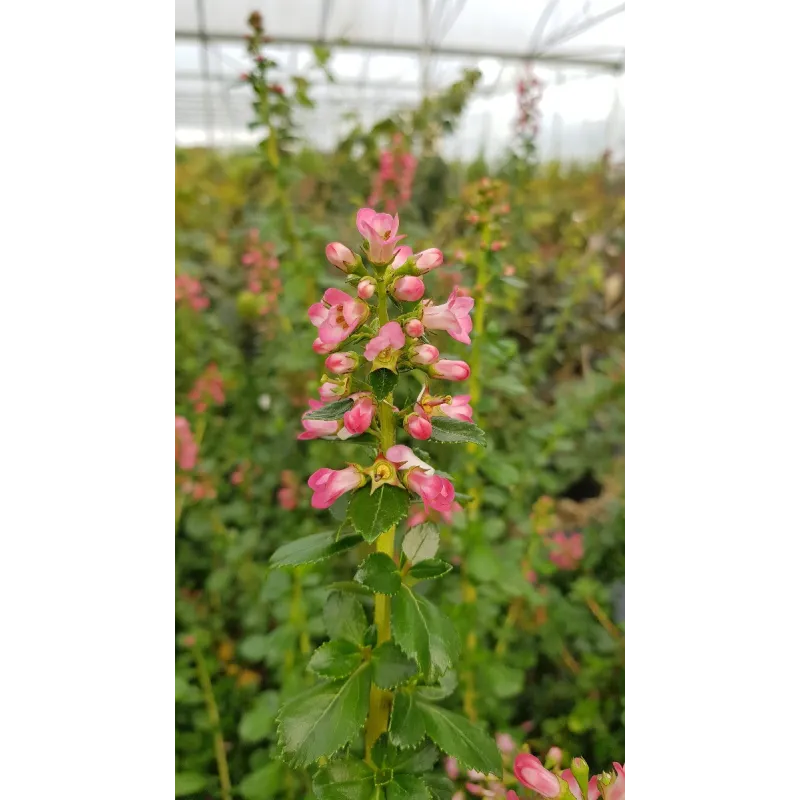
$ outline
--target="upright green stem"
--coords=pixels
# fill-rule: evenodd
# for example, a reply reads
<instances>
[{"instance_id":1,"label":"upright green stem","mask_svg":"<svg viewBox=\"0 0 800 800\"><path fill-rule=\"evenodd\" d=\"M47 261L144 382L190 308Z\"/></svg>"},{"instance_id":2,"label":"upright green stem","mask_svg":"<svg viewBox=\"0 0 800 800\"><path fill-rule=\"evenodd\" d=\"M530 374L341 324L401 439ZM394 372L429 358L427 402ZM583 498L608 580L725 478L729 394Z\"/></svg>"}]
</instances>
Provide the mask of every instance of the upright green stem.
<instances>
[{"instance_id":1,"label":"upright green stem","mask_svg":"<svg viewBox=\"0 0 800 800\"><path fill-rule=\"evenodd\" d=\"M196 663L199 682L201 687L213 733L213 742L215 756L220 783L222 800L231 800L231 784L224 742L221 731L219 714L214 695L211 680L199 645L195 643L192 648Z\"/></svg>"},{"instance_id":2,"label":"upright green stem","mask_svg":"<svg viewBox=\"0 0 800 800\"><path fill-rule=\"evenodd\" d=\"M392 692L381 689L373 683L370 690L370 704L365 733L365 760L369 762L371 757L371 748L380 735L388 729L389 714L393 696ZM380 451L385 454L395 441L395 422L391 394L379 404L378 413ZM377 645L391 640L391 599L389 595L375 594L374 621L377 632ZM384 553L394 559L395 525L378 537L375 544L375 552ZM382 325L388 322L386 287L382 278L377 282L379 323Z\"/></svg>"}]
</instances>

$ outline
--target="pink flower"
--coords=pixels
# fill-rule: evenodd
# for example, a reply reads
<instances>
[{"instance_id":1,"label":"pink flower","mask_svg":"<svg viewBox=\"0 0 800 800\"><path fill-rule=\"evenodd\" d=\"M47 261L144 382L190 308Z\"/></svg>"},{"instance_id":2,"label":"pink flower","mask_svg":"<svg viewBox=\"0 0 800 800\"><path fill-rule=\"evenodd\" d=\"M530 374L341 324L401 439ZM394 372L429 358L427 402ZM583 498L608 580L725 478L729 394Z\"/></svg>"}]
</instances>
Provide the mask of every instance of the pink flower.
<instances>
[{"instance_id":1,"label":"pink flower","mask_svg":"<svg viewBox=\"0 0 800 800\"><path fill-rule=\"evenodd\" d=\"M546 760L551 761L556 765L560 765L563 757L562 749L556 746L552 746L548 751L546 755Z\"/></svg>"},{"instance_id":2,"label":"pink flower","mask_svg":"<svg viewBox=\"0 0 800 800\"><path fill-rule=\"evenodd\" d=\"M562 569L569 570L575 569L578 565L584 554L582 534L578 533L567 535L562 532L557 532L550 538L550 552L549 556L552 563Z\"/></svg>"},{"instance_id":3,"label":"pink flower","mask_svg":"<svg viewBox=\"0 0 800 800\"><path fill-rule=\"evenodd\" d=\"M376 288L376 281L372 278L368 277L361 280L358 284L357 291L359 298L366 300L370 298L374 295Z\"/></svg>"},{"instance_id":4,"label":"pink flower","mask_svg":"<svg viewBox=\"0 0 800 800\"><path fill-rule=\"evenodd\" d=\"M308 486L312 489L313 493L311 504L313 508L320 509L329 508L342 495L362 485L365 479L354 466L350 466L341 470L333 470L326 468L319 469L312 474L308 480Z\"/></svg>"},{"instance_id":5,"label":"pink flower","mask_svg":"<svg viewBox=\"0 0 800 800\"><path fill-rule=\"evenodd\" d=\"M405 337L402 329L397 321L392 321L383 325L376 336L372 338L366 346L364 356L367 360L372 361L383 351L399 351L405 346Z\"/></svg>"},{"instance_id":6,"label":"pink flower","mask_svg":"<svg viewBox=\"0 0 800 800\"><path fill-rule=\"evenodd\" d=\"M181 470L192 470L196 465L199 452L199 448L194 440L188 420L181 416L175 416L175 423L176 447L176 462Z\"/></svg>"},{"instance_id":7,"label":"pink flower","mask_svg":"<svg viewBox=\"0 0 800 800\"><path fill-rule=\"evenodd\" d=\"M435 268L441 266L444 260L442 252L438 249L430 248L416 254L415 259L417 269L422 273L426 273Z\"/></svg>"},{"instance_id":8,"label":"pink flower","mask_svg":"<svg viewBox=\"0 0 800 800\"><path fill-rule=\"evenodd\" d=\"M578 800L583 800L580 787L572 772L569 769L561 773L560 777L566 782L572 795ZM595 776L589 781L588 788L588 800L598 800L600 793L597 787L597 777Z\"/></svg>"},{"instance_id":9,"label":"pink flower","mask_svg":"<svg viewBox=\"0 0 800 800\"><path fill-rule=\"evenodd\" d=\"M391 264L391 269L397 269L403 266L409 258L413 257L413 251L411 247L407 246L400 246L397 250L394 258Z\"/></svg>"},{"instance_id":10,"label":"pink flower","mask_svg":"<svg viewBox=\"0 0 800 800\"><path fill-rule=\"evenodd\" d=\"M432 433L432 426L430 421L425 414L417 413L413 413L404 418L404 429L414 438L420 440L426 440L430 438Z\"/></svg>"},{"instance_id":11,"label":"pink flower","mask_svg":"<svg viewBox=\"0 0 800 800\"><path fill-rule=\"evenodd\" d=\"M404 276L395 281L390 292L397 300L405 302L414 302L420 299L425 293L425 287L421 278L413 276Z\"/></svg>"},{"instance_id":12,"label":"pink flower","mask_svg":"<svg viewBox=\"0 0 800 800\"><path fill-rule=\"evenodd\" d=\"M424 327L433 330L446 330L454 340L467 344L471 343L469 333L472 329L472 321L469 315L475 301L471 298L458 296L458 290L454 289L449 298L447 303L435 306L431 305L424 306L422 320Z\"/></svg>"},{"instance_id":13,"label":"pink flower","mask_svg":"<svg viewBox=\"0 0 800 800\"><path fill-rule=\"evenodd\" d=\"M308 440L336 435L339 429L339 420L309 420L304 417L310 412L306 411L301 420L305 432L298 434L297 440ZM316 410L324 406L326 404L309 398L310 411Z\"/></svg>"},{"instance_id":14,"label":"pink flower","mask_svg":"<svg viewBox=\"0 0 800 800\"><path fill-rule=\"evenodd\" d=\"M366 252L369 260L378 265L387 264L393 260L395 254L397 242L406 237L396 235L399 227L399 217L381 213L369 208L362 208L357 212L356 223L357 228L367 242Z\"/></svg>"},{"instance_id":15,"label":"pink flower","mask_svg":"<svg viewBox=\"0 0 800 800\"><path fill-rule=\"evenodd\" d=\"M410 528L428 521L437 521L439 517L447 524L452 524L453 513L463 509L457 502L453 502L452 506L448 511L440 512L425 509L424 506L412 504L407 522L408 527ZM452 556L451 560L456 563L457 556Z\"/></svg>"},{"instance_id":16,"label":"pink flower","mask_svg":"<svg viewBox=\"0 0 800 800\"><path fill-rule=\"evenodd\" d=\"M335 345L347 339L353 332L369 315L369 308L363 301L351 297L340 290L331 287L323 294L323 301L313 304L308 311L311 322L318 328L319 338L322 343Z\"/></svg>"},{"instance_id":17,"label":"pink flower","mask_svg":"<svg viewBox=\"0 0 800 800\"><path fill-rule=\"evenodd\" d=\"M241 467L239 467L231 474L230 481L232 485L239 485L243 482L244 476Z\"/></svg>"},{"instance_id":18,"label":"pink flower","mask_svg":"<svg viewBox=\"0 0 800 800\"><path fill-rule=\"evenodd\" d=\"M290 487L283 487L278 490L277 497L280 506L286 510L294 510L297 506L296 492L294 488Z\"/></svg>"},{"instance_id":19,"label":"pink flower","mask_svg":"<svg viewBox=\"0 0 800 800\"><path fill-rule=\"evenodd\" d=\"M209 299L204 295L202 284L197 280L186 274L182 274L175 277L176 302L188 305L195 311L200 311L209 307Z\"/></svg>"},{"instance_id":20,"label":"pink flower","mask_svg":"<svg viewBox=\"0 0 800 800\"><path fill-rule=\"evenodd\" d=\"M424 334L424 327L421 321L417 319L412 319L407 322L404 327L405 333L412 338L418 338Z\"/></svg>"},{"instance_id":21,"label":"pink flower","mask_svg":"<svg viewBox=\"0 0 800 800\"><path fill-rule=\"evenodd\" d=\"M329 355L325 362L326 369L333 374L340 375L349 373L356 369L358 365L358 355L353 352L346 352L342 353L336 353Z\"/></svg>"},{"instance_id":22,"label":"pink flower","mask_svg":"<svg viewBox=\"0 0 800 800\"><path fill-rule=\"evenodd\" d=\"M330 263L347 274L356 264L356 256L348 247L338 242L332 242L327 245L325 249L326 256Z\"/></svg>"},{"instance_id":23,"label":"pink flower","mask_svg":"<svg viewBox=\"0 0 800 800\"><path fill-rule=\"evenodd\" d=\"M319 387L319 392L321 400L327 403L340 399L346 392L346 385L330 381L326 381Z\"/></svg>"},{"instance_id":24,"label":"pink flower","mask_svg":"<svg viewBox=\"0 0 800 800\"><path fill-rule=\"evenodd\" d=\"M410 469L407 478L407 484L409 489L419 494L426 509L430 508L439 512L450 511L454 500L455 490L450 481L437 475L429 475L420 468Z\"/></svg>"},{"instance_id":25,"label":"pink flower","mask_svg":"<svg viewBox=\"0 0 800 800\"><path fill-rule=\"evenodd\" d=\"M515 758L514 769L515 775L520 783L547 798L557 798L561 791L558 778L552 773L544 768L539 759L530 754L522 753Z\"/></svg>"},{"instance_id":26,"label":"pink flower","mask_svg":"<svg viewBox=\"0 0 800 800\"><path fill-rule=\"evenodd\" d=\"M465 784L465 788L471 795L482 797L486 795L487 793L486 789L482 786L476 783L466 782Z\"/></svg>"},{"instance_id":27,"label":"pink flower","mask_svg":"<svg viewBox=\"0 0 800 800\"><path fill-rule=\"evenodd\" d=\"M466 362L455 360L440 360L432 365L430 373L432 377L455 381L462 381L467 379L470 374L470 367Z\"/></svg>"},{"instance_id":28,"label":"pink flower","mask_svg":"<svg viewBox=\"0 0 800 800\"><path fill-rule=\"evenodd\" d=\"M458 395L453 397L449 403L442 403L439 407L442 413L450 418L469 422L473 422L472 410L469 404L470 400L470 395Z\"/></svg>"},{"instance_id":29,"label":"pink flower","mask_svg":"<svg viewBox=\"0 0 800 800\"><path fill-rule=\"evenodd\" d=\"M218 367L215 363L211 363L198 378L188 396L189 400L193 403L196 411L201 413L207 410L209 403L221 405L225 402L224 383Z\"/></svg>"},{"instance_id":30,"label":"pink flower","mask_svg":"<svg viewBox=\"0 0 800 800\"><path fill-rule=\"evenodd\" d=\"M507 733L498 733L495 738L499 750L503 753L509 753L516 749L515 743L512 737Z\"/></svg>"},{"instance_id":31,"label":"pink flower","mask_svg":"<svg viewBox=\"0 0 800 800\"><path fill-rule=\"evenodd\" d=\"M447 775L451 780L455 780L459 775L458 760L451 756L448 756L445 760L444 765L445 771ZM411 526L410 520L408 525Z\"/></svg>"},{"instance_id":32,"label":"pink flower","mask_svg":"<svg viewBox=\"0 0 800 800\"><path fill-rule=\"evenodd\" d=\"M613 762L616 775L612 776L611 782L606 785L598 781L603 800L624 800L625 796L625 778L624 765L621 765L617 762Z\"/></svg>"},{"instance_id":33,"label":"pink flower","mask_svg":"<svg viewBox=\"0 0 800 800\"><path fill-rule=\"evenodd\" d=\"M516 792L512 790L508 790L506 794L506 800L519 800L519 798Z\"/></svg>"},{"instance_id":34,"label":"pink flower","mask_svg":"<svg viewBox=\"0 0 800 800\"><path fill-rule=\"evenodd\" d=\"M438 359L439 353L438 349L432 345L428 344L422 344L410 348L411 360L413 364L426 365L431 364Z\"/></svg>"},{"instance_id":35,"label":"pink flower","mask_svg":"<svg viewBox=\"0 0 800 800\"><path fill-rule=\"evenodd\" d=\"M357 435L364 433L370 426L375 410L375 404L370 394L358 395L352 408L344 414L343 418L344 426L350 434Z\"/></svg>"},{"instance_id":36,"label":"pink flower","mask_svg":"<svg viewBox=\"0 0 800 800\"><path fill-rule=\"evenodd\" d=\"M312 349L319 354L324 354L329 353L336 348L338 343L324 343L320 338L316 338L312 345Z\"/></svg>"},{"instance_id":37,"label":"pink flower","mask_svg":"<svg viewBox=\"0 0 800 800\"><path fill-rule=\"evenodd\" d=\"M388 449L385 455L388 460L395 464L398 468L406 470L414 468L418 468L430 475L434 475L434 468L430 465L418 458L413 452L411 448L405 445L394 445Z\"/></svg>"}]
</instances>

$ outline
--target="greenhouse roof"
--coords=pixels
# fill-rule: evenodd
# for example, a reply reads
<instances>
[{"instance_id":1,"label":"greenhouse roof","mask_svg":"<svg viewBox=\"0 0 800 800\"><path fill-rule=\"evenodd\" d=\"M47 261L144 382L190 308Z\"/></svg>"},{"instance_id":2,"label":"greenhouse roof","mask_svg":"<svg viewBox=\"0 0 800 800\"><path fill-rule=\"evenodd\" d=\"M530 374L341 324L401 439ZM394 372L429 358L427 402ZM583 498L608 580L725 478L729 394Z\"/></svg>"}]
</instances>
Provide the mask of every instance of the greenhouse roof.
<instances>
[{"instance_id":1,"label":"greenhouse roof","mask_svg":"<svg viewBox=\"0 0 800 800\"><path fill-rule=\"evenodd\" d=\"M444 142L448 156L471 157L480 152L495 156L508 144L516 108L515 88L523 67L531 63L544 86L540 147L545 157L592 158L607 148L621 154L624 141L624 3L569 0L314 0L176 0L176 141L181 144L208 144L226 148L254 140L246 125L252 119L250 90L239 78L250 66L245 48L246 19L253 10L261 11L270 43L264 51L280 64L274 77L278 82L308 71L314 61L312 46L323 43L333 51L329 64L335 82L312 81L310 94L317 104L302 120L307 138L319 148L330 147L349 128L348 113L356 112L367 125L390 114L393 110L417 105L422 97L441 90L460 78L465 68L478 68L483 76L456 132Z\"/></svg>"}]
</instances>

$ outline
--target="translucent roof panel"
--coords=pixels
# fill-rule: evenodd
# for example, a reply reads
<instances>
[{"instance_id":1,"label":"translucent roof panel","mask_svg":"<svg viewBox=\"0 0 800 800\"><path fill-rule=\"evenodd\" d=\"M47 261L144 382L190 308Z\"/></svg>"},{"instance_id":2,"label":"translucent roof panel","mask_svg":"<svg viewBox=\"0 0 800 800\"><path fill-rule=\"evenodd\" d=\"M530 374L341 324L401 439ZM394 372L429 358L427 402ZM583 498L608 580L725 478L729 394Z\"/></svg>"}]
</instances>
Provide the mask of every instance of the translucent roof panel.
<instances>
[{"instance_id":1,"label":"translucent roof panel","mask_svg":"<svg viewBox=\"0 0 800 800\"><path fill-rule=\"evenodd\" d=\"M246 19L253 10L261 11L271 42L264 52L279 64L273 76L278 82L308 71L313 63L312 44L323 41L333 50L329 66L335 78L334 84L312 82L310 93L317 105L300 115L308 141L319 147L330 147L352 125L343 118L355 111L367 125L401 108L416 106L426 93L435 93L460 78L465 68L479 68L483 77L456 130L442 145L448 155L469 158L482 151L488 156L499 154L508 144L516 111L515 87L525 65L531 62L544 86L540 146L544 157L591 158L607 148L619 153L624 145L624 5L608 0L403 0L176 0L176 141L231 147L254 140L246 125L251 118L250 90L238 77L250 67L245 48Z\"/></svg>"}]
</instances>

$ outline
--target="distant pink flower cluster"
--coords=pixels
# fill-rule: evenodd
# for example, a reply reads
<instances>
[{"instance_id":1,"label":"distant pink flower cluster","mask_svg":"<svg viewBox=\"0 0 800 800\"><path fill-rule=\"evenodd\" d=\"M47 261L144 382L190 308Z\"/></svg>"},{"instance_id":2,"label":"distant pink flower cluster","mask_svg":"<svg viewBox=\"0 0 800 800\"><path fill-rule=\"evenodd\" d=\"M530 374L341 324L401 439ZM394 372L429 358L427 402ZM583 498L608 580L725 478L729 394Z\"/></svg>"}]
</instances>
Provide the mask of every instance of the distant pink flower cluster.
<instances>
[{"instance_id":1,"label":"distant pink flower cluster","mask_svg":"<svg viewBox=\"0 0 800 800\"><path fill-rule=\"evenodd\" d=\"M540 108L543 92L543 86L535 74L532 67L528 64L523 75L517 83L517 97L518 113L515 124L518 136L524 140L533 141L538 134L541 114Z\"/></svg>"},{"instance_id":2,"label":"distant pink flower cluster","mask_svg":"<svg viewBox=\"0 0 800 800\"><path fill-rule=\"evenodd\" d=\"M189 393L188 398L193 404L196 412L201 413L205 412L210 404L221 405L225 403L224 383L217 364L212 362L203 372L197 380Z\"/></svg>"},{"instance_id":3,"label":"distant pink flower cluster","mask_svg":"<svg viewBox=\"0 0 800 800\"><path fill-rule=\"evenodd\" d=\"M202 311L209 307L209 299L205 294L202 285L200 281L184 273L176 276L175 281L176 303L189 307L195 311Z\"/></svg>"},{"instance_id":4,"label":"distant pink flower cluster","mask_svg":"<svg viewBox=\"0 0 800 800\"><path fill-rule=\"evenodd\" d=\"M261 242L258 230L252 228L248 234L247 248L241 259L242 264L246 267L246 282L248 291L258 295L260 300L258 311L260 315L264 316L277 307L282 287L282 283L279 274L279 262L274 253L274 246L272 242Z\"/></svg>"},{"instance_id":5,"label":"distant pink flower cluster","mask_svg":"<svg viewBox=\"0 0 800 800\"><path fill-rule=\"evenodd\" d=\"M188 471L193 470L197 463L199 448L194 439L189 421L185 418L181 416L175 416L175 433L176 463L181 470Z\"/></svg>"},{"instance_id":6,"label":"distant pink flower cluster","mask_svg":"<svg viewBox=\"0 0 800 800\"><path fill-rule=\"evenodd\" d=\"M408 149L405 138L401 133L396 133L393 138L391 147L380 154L379 161L379 169L373 181L372 192L368 200L370 206L382 204L388 213L393 214L408 203L411 198L413 181L417 166L417 160Z\"/></svg>"},{"instance_id":7,"label":"distant pink flower cluster","mask_svg":"<svg viewBox=\"0 0 800 800\"><path fill-rule=\"evenodd\" d=\"M560 531L546 537L549 549L549 557L551 562L561 569L568 570L575 570L584 556L583 535L579 533L568 534Z\"/></svg>"},{"instance_id":8,"label":"distant pink flower cluster","mask_svg":"<svg viewBox=\"0 0 800 800\"><path fill-rule=\"evenodd\" d=\"M299 485L297 477L293 471L284 469L281 473L281 487L278 491L277 496L278 502L281 507L286 510L294 510L298 503Z\"/></svg>"}]
</instances>

